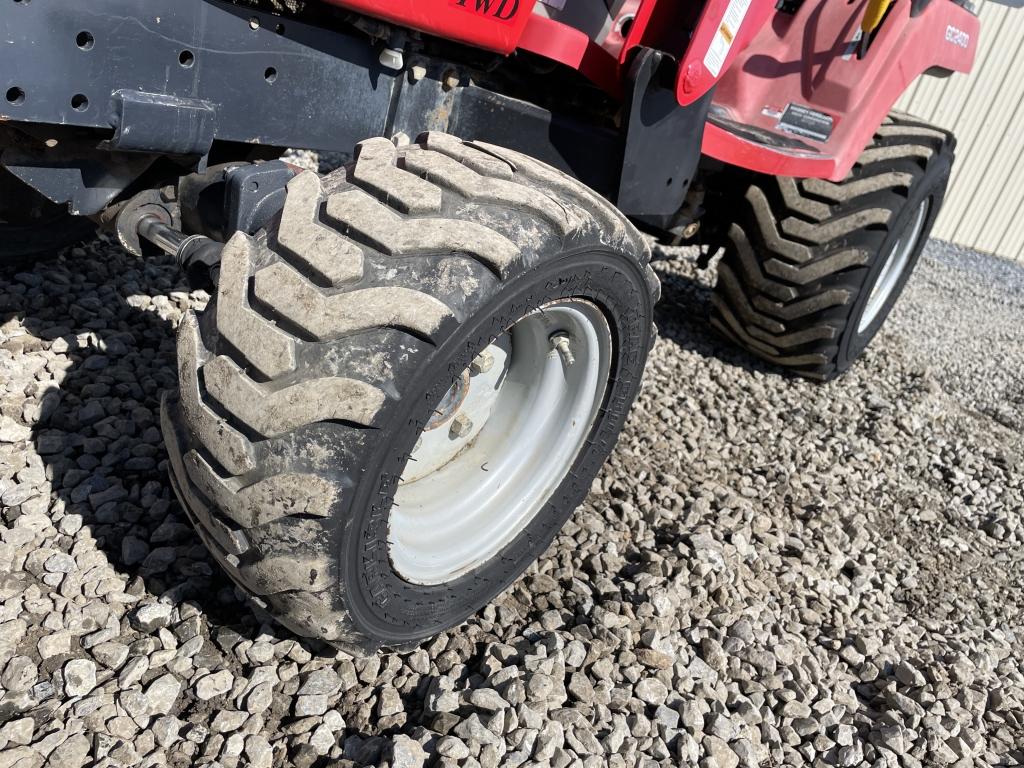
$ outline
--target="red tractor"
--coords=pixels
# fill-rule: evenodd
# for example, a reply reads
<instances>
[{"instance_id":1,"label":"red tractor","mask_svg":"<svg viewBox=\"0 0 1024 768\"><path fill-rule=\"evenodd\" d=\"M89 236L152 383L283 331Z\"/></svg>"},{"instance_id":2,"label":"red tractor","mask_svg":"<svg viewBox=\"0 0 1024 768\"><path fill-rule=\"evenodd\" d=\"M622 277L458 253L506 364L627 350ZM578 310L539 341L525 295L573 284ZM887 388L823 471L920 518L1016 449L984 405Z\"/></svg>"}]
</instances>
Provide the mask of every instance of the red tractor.
<instances>
[{"instance_id":1,"label":"red tractor","mask_svg":"<svg viewBox=\"0 0 1024 768\"><path fill-rule=\"evenodd\" d=\"M185 317L178 334L180 392L164 399L163 420L174 487L204 542L231 577L295 632L359 651L406 647L460 622L512 583L545 548L586 493L613 445L635 397L654 336L651 311L660 291L642 229L669 242L701 242L721 253L711 323L748 351L798 374L828 380L848 368L879 329L915 264L941 205L954 155L952 134L889 111L914 78L970 69L980 27L969 0L313 0L91 0L87 3L7 0L0 27L1 258L43 253L95 224L115 230L124 247L143 258L161 250L173 254L194 284L216 288L206 311ZM323 177L277 159L288 146L350 153L347 165Z\"/></svg>"}]
</instances>

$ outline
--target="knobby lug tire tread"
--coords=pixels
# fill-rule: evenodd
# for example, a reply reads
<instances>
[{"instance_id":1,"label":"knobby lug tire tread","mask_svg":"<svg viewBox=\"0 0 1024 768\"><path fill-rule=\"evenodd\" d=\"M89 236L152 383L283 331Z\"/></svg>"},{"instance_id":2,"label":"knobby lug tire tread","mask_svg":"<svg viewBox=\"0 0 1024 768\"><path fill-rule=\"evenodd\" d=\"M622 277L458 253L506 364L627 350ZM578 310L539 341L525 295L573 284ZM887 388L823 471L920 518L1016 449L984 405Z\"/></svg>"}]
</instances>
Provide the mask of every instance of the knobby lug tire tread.
<instances>
[{"instance_id":1,"label":"knobby lug tire tread","mask_svg":"<svg viewBox=\"0 0 1024 768\"><path fill-rule=\"evenodd\" d=\"M712 323L725 337L757 356L807 378L829 380L842 371L838 340L851 331L851 310L882 244L902 210L913 186L940 160L951 163L955 140L951 133L893 112L880 127L847 178L841 182L761 176L748 173L724 174L717 203L730 218L721 225L725 250L718 267L718 280L712 304Z\"/></svg>"},{"instance_id":2,"label":"knobby lug tire tread","mask_svg":"<svg viewBox=\"0 0 1024 768\"><path fill-rule=\"evenodd\" d=\"M659 290L646 241L611 205L578 182L517 152L430 132L401 150L382 138L360 143L351 164L323 178L303 171L289 183L284 207L276 221L255 237L236 233L226 245L218 294L201 321L189 312L178 330L180 393L165 399L161 412L175 490L208 547L225 572L295 633L325 640L354 653L375 652L381 642L358 629L345 602L333 522L357 480L333 468L339 455L354 456L403 392L403 373L414 376L416 358L444 341L469 313L543 256L538 244L610 250L637 262L655 301ZM459 286L433 276L440 266L463 277ZM390 340L386 349L373 348L382 337ZM769 320L768 331L783 324Z\"/></svg>"}]
</instances>

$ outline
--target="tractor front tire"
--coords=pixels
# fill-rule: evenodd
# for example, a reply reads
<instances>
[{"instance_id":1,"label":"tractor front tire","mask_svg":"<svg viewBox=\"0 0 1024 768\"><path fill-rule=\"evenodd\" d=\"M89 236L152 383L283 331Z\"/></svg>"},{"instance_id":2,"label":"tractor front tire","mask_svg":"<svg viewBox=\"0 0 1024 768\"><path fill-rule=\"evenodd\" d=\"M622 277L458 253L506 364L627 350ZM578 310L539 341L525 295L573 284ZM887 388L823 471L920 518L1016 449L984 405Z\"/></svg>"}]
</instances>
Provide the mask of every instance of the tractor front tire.
<instances>
[{"instance_id":1,"label":"tractor front tire","mask_svg":"<svg viewBox=\"0 0 1024 768\"><path fill-rule=\"evenodd\" d=\"M848 369L879 330L899 296L924 247L942 203L951 170L955 140L949 132L894 114L881 126L847 178L838 183L815 179L733 175L715 206L736 215L724 228L724 254L718 265L718 280L712 299L712 324L726 337L753 354L800 375L821 380L830 380Z\"/></svg>"},{"instance_id":2,"label":"tractor front tire","mask_svg":"<svg viewBox=\"0 0 1024 768\"><path fill-rule=\"evenodd\" d=\"M652 337L652 319L658 288L644 240L614 208L578 182L530 158L501 148L432 133L399 150L383 138L360 143L351 164L323 178L305 171L290 181L281 216L255 238L238 233L224 246L217 296L201 316L186 315L178 335L180 393L164 401L163 420L176 492L213 556L229 575L292 631L359 653L408 646L461 622L511 584L545 549L586 492L614 444L638 388Z\"/></svg>"}]
</instances>

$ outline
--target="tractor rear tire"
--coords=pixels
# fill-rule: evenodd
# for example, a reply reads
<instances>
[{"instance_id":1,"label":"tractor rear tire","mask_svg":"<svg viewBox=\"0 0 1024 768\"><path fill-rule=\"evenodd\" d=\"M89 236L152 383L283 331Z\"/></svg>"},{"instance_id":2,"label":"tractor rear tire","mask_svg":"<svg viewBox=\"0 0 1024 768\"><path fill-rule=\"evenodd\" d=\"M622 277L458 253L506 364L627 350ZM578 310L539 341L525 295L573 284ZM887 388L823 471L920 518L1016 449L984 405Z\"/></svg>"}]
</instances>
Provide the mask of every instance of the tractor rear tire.
<instances>
[{"instance_id":1,"label":"tractor rear tire","mask_svg":"<svg viewBox=\"0 0 1024 768\"><path fill-rule=\"evenodd\" d=\"M754 355L805 377L828 381L850 368L882 326L916 264L942 204L951 169L955 141L951 133L903 116L889 116L845 180L836 184L825 180L745 175L725 184L726 193L713 203L715 209L738 213L725 228L724 254L718 265L718 280L712 299L712 325L725 336Z\"/></svg>"},{"instance_id":2,"label":"tractor rear tire","mask_svg":"<svg viewBox=\"0 0 1024 768\"><path fill-rule=\"evenodd\" d=\"M234 235L224 247L217 295L202 315L187 314L178 333L180 394L165 398L162 417L176 493L214 557L231 578L294 632L358 653L409 646L461 622L504 590L543 552L586 492L614 444L639 385L653 333L653 306L659 290L645 241L614 208L580 183L528 157L500 148L432 132L400 150L383 138L360 143L353 162L323 178L306 171L291 180L282 212L264 233ZM531 398L531 371L545 383Z\"/></svg>"}]
</instances>

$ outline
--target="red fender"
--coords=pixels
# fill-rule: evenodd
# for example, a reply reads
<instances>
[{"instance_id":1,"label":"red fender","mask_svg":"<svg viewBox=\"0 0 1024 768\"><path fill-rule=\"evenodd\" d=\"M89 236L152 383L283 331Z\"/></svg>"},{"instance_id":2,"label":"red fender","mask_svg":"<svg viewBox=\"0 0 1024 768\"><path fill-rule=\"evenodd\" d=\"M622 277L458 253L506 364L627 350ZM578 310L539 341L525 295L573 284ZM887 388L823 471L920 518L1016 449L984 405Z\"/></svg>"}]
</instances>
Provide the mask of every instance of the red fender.
<instances>
[{"instance_id":1,"label":"red fender","mask_svg":"<svg viewBox=\"0 0 1024 768\"><path fill-rule=\"evenodd\" d=\"M331 4L355 10L368 16L381 19L451 40L506 54L514 51L531 16L536 0L325 0Z\"/></svg>"},{"instance_id":2,"label":"red fender","mask_svg":"<svg viewBox=\"0 0 1024 768\"><path fill-rule=\"evenodd\" d=\"M676 84L676 96L680 104L685 106L694 102L709 91L731 68L738 56L746 49L776 12L774 0L709 0L703 10L689 45L680 63Z\"/></svg>"},{"instance_id":3,"label":"red fender","mask_svg":"<svg viewBox=\"0 0 1024 768\"><path fill-rule=\"evenodd\" d=\"M896 0L868 48L865 58L858 58L859 24L867 0L849 4L827 0L807 0L795 16L779 14L761 29L718 81L702 146L703 153L728 163L768 174L841 180L846 176L888 112L914 79L931 68L963 72L970 71L977 50L979 19L958 4L944 0L932 0L918 17L910 17L911 0ZM791 104L799 120L783 116Z\"/></svg>"},{"instance_id":4,"label":"red fender","mask_svg":"<svg viewBox=\"0 0 1024 768\"><path fill-rule=\"evenodd\" d=\"M971 69L977 48L979 21L973 14L951 0L931 0L917 17L911 17L911 0L895 0L862 59L858 54L860 22L868 0L805 0L795 14L775 11L775 0L706 0L687 43L679 32L698 11L688 0L641 0L624 38L619 23L633 13L635 3L625 7L608 39L594 40L581 31L533 12L536 0L327 0L332 3L453 40L507 54L518 48L538 53L576 69L616 98L621 96L631 51L640 45L662 49L679 59L675 98L685 107L716 88L701 147L705 154L731 164L768 174L843 179L889 110L914 79L931 68L965 72Z\"/></svg>"}]
</instances>

